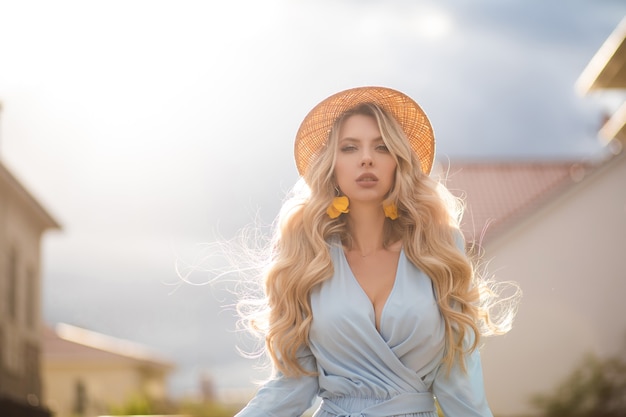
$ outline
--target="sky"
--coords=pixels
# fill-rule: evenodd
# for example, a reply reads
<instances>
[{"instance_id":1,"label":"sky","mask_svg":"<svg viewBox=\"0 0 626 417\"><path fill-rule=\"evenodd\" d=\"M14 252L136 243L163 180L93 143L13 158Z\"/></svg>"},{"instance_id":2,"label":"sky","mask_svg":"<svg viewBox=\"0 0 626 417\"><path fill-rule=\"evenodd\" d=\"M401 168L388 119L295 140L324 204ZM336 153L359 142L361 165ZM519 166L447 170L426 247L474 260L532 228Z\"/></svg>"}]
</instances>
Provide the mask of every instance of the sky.
<instances>
[{"instance_id":1,"label":"sky","mask_svg":"<svg viewBox=\"0 0 626 417\"><path fill-rule=\"evenodd\" d=\"M246 339L236 330L229 293L222 286L181 284L174 267L206 254L206 243L233 236L251 223L270 225L285 195L298 179L293 157L293 138L302 119L315 104L339 90L364 85L382 85L403 91L420 103L434 125L438 160L589 160L607 153L595 135L603 117L624 98L595 93L582 97L573 88L580 73L626 13L626 2L615 0L448 0L438 1L394 0L138 1L20 1L0 0L0 159L61 225L61 230L46 232L42 242L43 318L48 325L64 322L148 345L178 364L169 384L175 396L195 391L201 374L211 375L219 389L252 387L252 379L265 373L254 369L257 362L242 358L235 346ZM208 275L198 270L191 279L196 283L208 281Z\"/></svg>"}]
</instances>

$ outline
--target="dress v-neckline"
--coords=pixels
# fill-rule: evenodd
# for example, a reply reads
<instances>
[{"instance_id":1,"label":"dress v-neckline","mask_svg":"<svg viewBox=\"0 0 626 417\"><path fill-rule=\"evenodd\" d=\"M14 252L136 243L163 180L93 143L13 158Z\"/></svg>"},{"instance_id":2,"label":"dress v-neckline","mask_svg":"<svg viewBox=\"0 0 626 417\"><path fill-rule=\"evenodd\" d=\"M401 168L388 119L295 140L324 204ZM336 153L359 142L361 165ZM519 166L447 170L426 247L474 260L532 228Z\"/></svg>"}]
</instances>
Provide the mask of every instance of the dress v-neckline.
<instances>
[{"instance_id":1,"label":"dress v-neckline","mask_svg":"<svg viewBox=\"0 0 626 417\"><path fill-rule=\"evenodd\" d=\"M390 292L382 305L382 309L380 311L380 315L377 319L376 310L374 304L356 277L348 260L343 248L340 247L341 256L343 261L344 262L351 279L365 299L369 306L374 318L373 325L378 334L382 336L383 319L385 312L398 284L398 277L403 256L403 250L400 248L394 277L394 281Z\"/></svg>"}]
</instances>

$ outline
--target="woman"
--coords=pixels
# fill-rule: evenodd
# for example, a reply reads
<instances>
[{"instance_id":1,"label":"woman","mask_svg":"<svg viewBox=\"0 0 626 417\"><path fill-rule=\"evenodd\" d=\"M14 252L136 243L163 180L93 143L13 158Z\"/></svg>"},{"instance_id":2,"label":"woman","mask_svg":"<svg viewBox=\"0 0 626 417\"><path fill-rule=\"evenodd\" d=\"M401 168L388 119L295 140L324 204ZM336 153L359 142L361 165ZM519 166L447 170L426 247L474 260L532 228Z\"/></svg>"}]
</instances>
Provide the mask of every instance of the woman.
<instances>
[{"instance_id":1,"label":"woman","mask_svg":"<svg viewBox=\"0 0 626 417\"><path fill-rule=\"evenodd\" d=\"M299 416L311 406L316 396L323 398L315 417L348 416L378 417L389 416L436 416L435 396L446 417L491 416L484 393L478 345L483 327L497 333L500 329L491 322L487 309L481 306L481 286L465 253L459 226L459 206L446 189L428 176L434 159L434 137L429 121L420 107L403 93L383 87L365 87L342 91L321 102L305 118L296 136L295 157L298 170L306 182L308 195L287 202L280 215L271 262L265 274L266 315L252 318L249 325L263 332L275 374L237 416Z\"/></svg>"}]
</instances>

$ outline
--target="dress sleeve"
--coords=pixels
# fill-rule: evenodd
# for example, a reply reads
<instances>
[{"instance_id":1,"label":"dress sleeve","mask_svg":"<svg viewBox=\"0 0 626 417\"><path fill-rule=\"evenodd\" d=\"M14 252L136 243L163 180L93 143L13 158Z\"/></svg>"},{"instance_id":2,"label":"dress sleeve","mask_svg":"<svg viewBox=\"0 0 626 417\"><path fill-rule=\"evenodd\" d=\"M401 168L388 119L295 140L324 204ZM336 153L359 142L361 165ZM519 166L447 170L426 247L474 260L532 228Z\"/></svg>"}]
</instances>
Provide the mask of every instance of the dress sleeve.
<instances>
[{"instance_id":1,"label":"dress sleeve","mask_svg":"<svg viewBox=\"0 0 626 417\"><path fill-rule=\"evenodd\" d=\"M235 417L289 417L300 416L311 407L319 388L318 376L286 377L279 373L276 377L264 384L252 399ZM300 363L305 370L313 372L317 371L316 359L308 347L301 348L297 355Z\"/></svg>"},{"instance_id":2,"label":"dress sleeve","mask_svg":"<svg viewBox=\"0 0 626 417\"><path fill-rule=\"evenodd\" d=\"M475 349L473 352L465 356L465 364L467 372L463 372L458 363L455 363L448 374L445 363L440 364L433 385L433 392L445 417L493 417L486 399L484 387L481 361L478 349Z\"/></svg>"}]
</instances>

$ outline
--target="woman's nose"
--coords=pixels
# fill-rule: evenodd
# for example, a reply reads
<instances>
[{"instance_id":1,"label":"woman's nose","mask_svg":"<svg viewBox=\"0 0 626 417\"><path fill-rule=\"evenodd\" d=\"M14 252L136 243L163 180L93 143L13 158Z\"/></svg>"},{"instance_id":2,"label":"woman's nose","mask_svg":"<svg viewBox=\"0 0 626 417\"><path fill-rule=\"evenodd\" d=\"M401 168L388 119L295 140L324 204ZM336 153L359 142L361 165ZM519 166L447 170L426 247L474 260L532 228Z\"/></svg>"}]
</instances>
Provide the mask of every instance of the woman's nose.
<instances>
[{"instance_id":1,"label":"woman's nose","mask_svg":"<svg viewBox=\"0 0 626 417\"><path fill-rule=\"evenodd\" d=\"M371 155L369 152L365 151L362 155L361 166L370 166L373 164L373 160Z\"/></svg>"}]
</instances>

